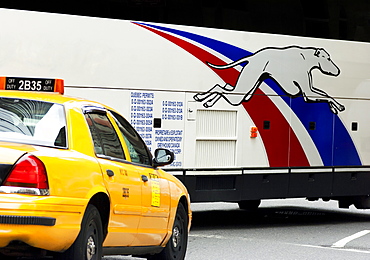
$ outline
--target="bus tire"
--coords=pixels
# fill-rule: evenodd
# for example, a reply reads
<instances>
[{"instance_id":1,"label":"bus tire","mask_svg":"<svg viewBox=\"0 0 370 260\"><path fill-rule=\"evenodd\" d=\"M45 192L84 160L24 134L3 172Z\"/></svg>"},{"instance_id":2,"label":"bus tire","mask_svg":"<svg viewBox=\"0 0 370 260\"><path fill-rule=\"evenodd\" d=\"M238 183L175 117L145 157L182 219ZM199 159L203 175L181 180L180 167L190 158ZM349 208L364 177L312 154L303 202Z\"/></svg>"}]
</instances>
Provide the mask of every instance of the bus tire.
<instances>
[{"instance_id":1,"label":"bus tire","mask_svg":"<svg viewBox=\"0 0 370 260\"><path fill-rule=\"evenodd\" d=\"M369 209L370 207L370 197L368 196L358 196L360 197L356 197L354 201L354 206L358 209Z\"/></svg>"},{"instance_id":2,"label":"bus tire","mask_svg":"<svg viewBox=\"0 0 370 260\"><path fill-rule=\"evenodd\" d=\"M259 206L261 202L261 200L241 200L243 201L239 201L238 204L239 208L243 210L256 210Z\"/></svg>"},{"instance_id":3,"label":"bus tire","mask_svg":"<svg viewBox=\"0 0 370 260\"><path fill-rule=\"evenodd\" d=\"M90 204L87 208L81 224L81 229L79 234L75 241L69 249L62 253L56 255L54 258L60 260L101 260L102 256L103 231L102 227L102 223L99 212L95 206Z\"/></svg>"}]
</instances>

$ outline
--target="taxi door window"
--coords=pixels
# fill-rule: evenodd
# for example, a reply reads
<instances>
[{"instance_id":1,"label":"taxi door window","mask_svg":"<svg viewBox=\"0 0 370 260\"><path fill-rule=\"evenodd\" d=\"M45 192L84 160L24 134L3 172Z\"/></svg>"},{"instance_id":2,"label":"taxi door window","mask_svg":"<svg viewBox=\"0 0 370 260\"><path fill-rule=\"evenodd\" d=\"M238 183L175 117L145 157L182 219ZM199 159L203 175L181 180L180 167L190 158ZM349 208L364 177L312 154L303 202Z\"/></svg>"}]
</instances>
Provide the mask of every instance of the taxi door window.
<instances>
[{"instance_id":1,"label":"taxi door window","mask_svg":"<svg viewBox=\"0 0 370 260\"><path fill-rule=\"evenodd\" d=\"M121 159L125 159L122 147L117 134L114 129L108 118L105 114L93 113L86 113L85 115L93 140L95 153L99 156L107 156Z\"/></svg>"},{"instance_id":2,"label":"taxi door window","mask_svg":"<svg viewBox=\"0 0 370 260\"><path fill-rule=\"evenodd\" d=\"M136 131L123 117L116 113L112 111L110 111L118 126L123 136L128 148L132 162L138 163L151 166L152 164L152 157L150 152L138 133Z\"/></svg>"}]
</instances>

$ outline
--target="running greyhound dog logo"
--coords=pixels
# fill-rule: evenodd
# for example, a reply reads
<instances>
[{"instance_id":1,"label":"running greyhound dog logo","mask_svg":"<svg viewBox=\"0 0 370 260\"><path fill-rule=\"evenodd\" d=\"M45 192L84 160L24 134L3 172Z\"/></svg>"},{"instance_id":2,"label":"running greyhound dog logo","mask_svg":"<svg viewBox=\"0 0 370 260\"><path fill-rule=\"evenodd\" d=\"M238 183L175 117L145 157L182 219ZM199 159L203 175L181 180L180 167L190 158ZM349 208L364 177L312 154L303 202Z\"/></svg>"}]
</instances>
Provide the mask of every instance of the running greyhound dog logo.
<instances>
[{"instance_id":1,"label":"running greyhound dog logo","mask_svg":"<svg viewBox=\"0 0 370 260\"><path fill-rule=\"evenodd\" d=\"M302 95L305 102L327 102L332 112L336 114L345 110L345 107L325 92L313 85L312 70L317 69L325 75L336 76L340 75L340 70L331 59L329 53L322 48L306 47L290 46L285 48L270 47L264 48L249 56L245 57L226 65L216 65L208 63L209 66L216 69L225 69L232 68L243 63L248 63L242 69L235 85L226 84L223 86L217 84L206 92L195 94L194 99L199 102L204 102L203 106L207 108L212 106L222 97L230 104L236 106L248 101L252 98L254 93L266 78L272 78L289 96L294 97Z\"/></svg>"}]
</instances>

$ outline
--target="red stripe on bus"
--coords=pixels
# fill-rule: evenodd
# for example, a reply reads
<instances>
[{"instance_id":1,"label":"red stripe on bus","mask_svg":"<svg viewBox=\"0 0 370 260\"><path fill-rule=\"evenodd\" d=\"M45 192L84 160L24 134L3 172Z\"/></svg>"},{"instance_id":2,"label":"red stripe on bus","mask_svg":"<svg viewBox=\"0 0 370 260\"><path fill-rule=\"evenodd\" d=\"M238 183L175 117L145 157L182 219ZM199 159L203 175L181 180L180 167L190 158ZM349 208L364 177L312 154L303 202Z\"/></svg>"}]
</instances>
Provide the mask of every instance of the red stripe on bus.
<instances>
[{"instance_id":1,"label":"red stripe on bus","mask_svg":"<svg viewBox=\"0 0 370 260\"><path fill-rule=\"evenodd\" d=\"M297 137L284 116L270 99L258 88L253 97L247 102L242 103L247 112L258 128L265 147L270 167L306 166L310 166L307 157ZM225 64L225 62L208 52L188 42L176 37L158 30L151 28L141 24L136 24L172 42L188 52L205 64L210 63L220 65ZM222 70L214 69L206 65L211 69L225 82L235 86L240 72L233 68ZM271 129L263 129L263 123L267 118L270 123Z\"/></svg>"}]
</instances>

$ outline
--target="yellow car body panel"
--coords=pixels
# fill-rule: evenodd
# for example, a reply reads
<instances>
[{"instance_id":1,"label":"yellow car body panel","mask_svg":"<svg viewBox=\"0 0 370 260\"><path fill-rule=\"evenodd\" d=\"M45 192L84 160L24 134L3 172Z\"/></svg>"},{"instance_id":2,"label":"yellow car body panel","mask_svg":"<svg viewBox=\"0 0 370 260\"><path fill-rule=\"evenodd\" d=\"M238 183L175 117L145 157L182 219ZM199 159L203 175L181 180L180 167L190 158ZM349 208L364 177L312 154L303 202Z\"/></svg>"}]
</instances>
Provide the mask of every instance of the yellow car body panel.
<instances>
[{"instance_id":1,"label":"yellow car body panel","mask_svg":"<svg viewBox=\"0 0 370 260\"><path fill-rule=\"evenodd\" d=\"M81 107L95 106L115 111L99 103L65 96L53 93L49 94L29 92L0 91L1 97L37 100L63 105L66 118L66 124L67 148L59 148L12 142L0 141L1 164L12 165L24 154L32 154L41 160L45 166L48 179L50 195L44 196L4 193L0 186L0 220L9 216L50 218L55 219L54 225L17 225L0 223L0 249L13 241L20 241L34 247L50 251L62 252L71 246L79 234L83 217L88 204L97 196L110 204L101 206L100 213L106 217L104 247L158 246L163 248L170 238L178 204L183 200L187 210L189 231L191 220L190 199L184 186L174 177L157 168L150 166L145 166L132 162L127 144L121 134L118 135L123 151L126 156L125 160L114 160L97 156L95 152L91 134ZM110 114L106 113L115 132L119 133L119 127Z\"/></svg>"},{"instance_id":2,"label":"yellow car body panel","mask_svg":"<svg viewBox=\"0 0 370 260\"><path fill-rule=\"evenodd\" d=\"M55 218L57 220L54 226L30 225L25 226L19 225L0 224L0 247L6 246L12 241L22 241L32 246L54 251L61 251L66 249L71 245L78 235L81 221L87 203L87 199L81 199L57 197L52 196L46 197L41 197L13 194L2 194L0 202L0 214L2 217L7 216L29 216Z\"/></svg>"}]
</instances>

